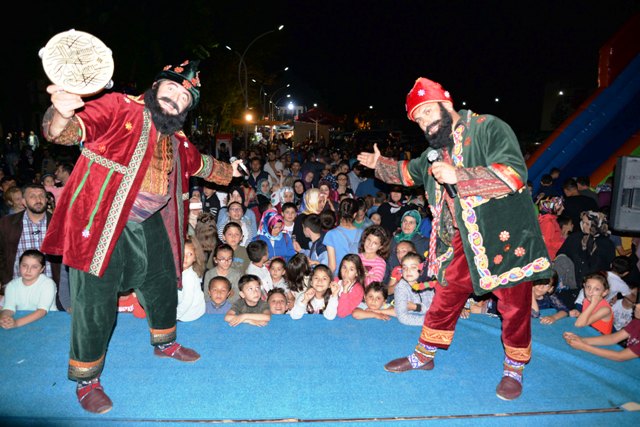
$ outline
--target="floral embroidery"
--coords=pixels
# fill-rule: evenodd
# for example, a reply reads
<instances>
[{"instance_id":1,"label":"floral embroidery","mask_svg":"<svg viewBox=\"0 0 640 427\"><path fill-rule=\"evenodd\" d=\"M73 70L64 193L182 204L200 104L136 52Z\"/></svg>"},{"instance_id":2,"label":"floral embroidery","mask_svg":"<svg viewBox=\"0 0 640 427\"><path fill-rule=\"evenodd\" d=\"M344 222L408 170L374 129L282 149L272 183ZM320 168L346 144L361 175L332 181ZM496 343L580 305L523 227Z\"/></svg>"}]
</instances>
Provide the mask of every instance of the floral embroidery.
<instances>
[{"instance_id":1,"label":"floral embroidery","mask_svg":"<svg viewBox=\"0 0 640 427\"><path fill-rule=\"evenodd\" d=\"M102 144L98 146L98 150L100 153L104 153L106 150L106 148L104 144Z\"/></svg>"},{"instance_id":2,"label":"floral embroidery","mask_svg":"<svg viewBox=\"0 0 640 427\"><path fill-rule=\"evenodd\" d=\"M164 71L170 70L172 66L170 65L168 65L164 67L163 70Z\"/></svg>"},{"instance_id":3,"label":"floral embroidery","mask_svg":"<svg viewBox=\"0 0 640 427\"><path fill-rule=\"evenodd\" d=\"M127 122L125 125L125 129L129 131L131 131L133 127L133 126L131 122Z\"/></svg>"},{"instance_id":4,"label":"floral embroidery","mask_svg":"<svg viewBox=\"0 0 640 427\"><path fill-rule=\"evenodd\" d=\"M188 143L186 141L182 144L184 144L184 147L188 149L189 147Z\"/></svg>"},{"instance_id":5,"label":"floral embroidery","mask_svg":"<svg viewBox=\"0 0 640 427\"><path fill-rule=\"evenodd\" d=\"M493 259L494 264L498 265L499 264L503 261L503 256L499 254L500 255L496 255Z\"/></svg>"},{"instance_id":6,"label":"floral embroidery","mask_svg":"<svg viewBox=\"0 0 640 427\"><path fill-rule=\"evenodd\" d=\"M483 123L486 119L487 118L483 116L483 117L478 118L477 121L478 124Z\"/></svg>"},{"instance_id":7,"label":"floral embroidery","mask_svg":"<svg viewBox=\"0 0 640 427\"><path fill-rule=\"evenodd\" d=\"M91 235L90 234L89 230L85 229L82 232L82 236L83 238L87 238Z\"/></svg>"},{"instance_id":8,"label":"floral embroidery","mask_svg":"<svg viewBox=\"0 0 640 427\"><path fill-rule=\"evenodd\" d=\"M182 85L184 88L188 90L192 88L192 86L191 82L187 80L183 80Z\"/></svg>"},{"instance_id":9,"label":"floral embroidery","mask_svg":"<svg viewBox=\"0 0 640 427\"><path fill-rule=\"evenodd\" d=\"M503 252L507 252L510 251L511 247L510 244L506 244L503 249L505 251Z\"/></svg>"},{"instance_id":10,"label":"floral embroidery","mask_svg":"<svg viewBox=\"0 0 640 427\"><path fill-rule=\"evenodd\" d=\"M504 242L510 239L510 233L507 231L502 231L499 235L500 240Z\"/></svg>"},{"instance_id":11,"label":"floral embroidery","mask_svg":"<svg viewBox=\"0 0 640 427\"><path fill-rule=\"evenodd\" d=\"M129 103L132 101L127 97L125 95L124 100L124 102Z\"/></svg>"},{"instance_id":12,"label":"floral embroidery","mask_svg":"<svg viewBox=\"0 0 640 427\"><path fill-rule=\"evenodd\" d=\"M184 68L180 66L177 67L173 70L177 73L182 73L184 70Z\"/></svg>"},{"instance_id":13,"label":"floral embroidery","mask_svg":"<svg viewBox=\"0 0 640 427\"><path fill-rule=\"evenodd\" d=\"M464 141L464 145L467 146L469 146L471 143L471 138L468 136L467 136Z\"/></svg>"},{"instance_id":14,"label":"floral embroidery","mask_svg":"<svg viewBox=\"0 0 640 427\"><path fill-rule=\"evenodd\" d=\"M422 97L423 96L425 95L425 91L424 89L420 89L418 92L418 96Z\"/></svg>"},{"instance_id":15,"label":"floral embroidery","mask_svg":"<svg viewBox=\"0 0 640 427\"><path fill-rule=\"evenodd\" d=\"M518 247L514 250L514 254L519 257L521 257L525 255L526 254L526 250L522 247Z\"/></svg>"}]
</instances>

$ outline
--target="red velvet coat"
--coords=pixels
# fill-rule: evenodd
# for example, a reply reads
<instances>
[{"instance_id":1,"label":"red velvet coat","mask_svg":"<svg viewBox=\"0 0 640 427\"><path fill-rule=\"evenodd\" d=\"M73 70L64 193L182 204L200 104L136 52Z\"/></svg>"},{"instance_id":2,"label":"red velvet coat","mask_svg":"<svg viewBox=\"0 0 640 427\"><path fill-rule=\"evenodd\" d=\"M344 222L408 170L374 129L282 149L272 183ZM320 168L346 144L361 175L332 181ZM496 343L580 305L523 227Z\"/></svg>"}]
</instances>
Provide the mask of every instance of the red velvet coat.
<instances>
[{"instance_id":1,"label":"red velvet coat","mask_svg":"<svg viewBox=\"0 0 640 427\"><path fill-rule=\"evenodd\" d=\"M62 254L65 265L99 276L103 275L120 234L124 228L150 162L159 136L142 99L118 93L111 93L89 102L77 114L70 126L77 128L63 131L66 140L53 141L60 143L81 143L81 154L59 200L42 247L43 253ZM182 132L173 135L174 151L173 171L169 176L169 203L161 211L174 252L176 267L176 277L180 277L183 242L187 227L189 177L194 175L225 185L232 179L231 165L221 163L209 156L202 155ZM68 134L78 135L75 141L69 141Z\"/></svg>"}]
</instances>

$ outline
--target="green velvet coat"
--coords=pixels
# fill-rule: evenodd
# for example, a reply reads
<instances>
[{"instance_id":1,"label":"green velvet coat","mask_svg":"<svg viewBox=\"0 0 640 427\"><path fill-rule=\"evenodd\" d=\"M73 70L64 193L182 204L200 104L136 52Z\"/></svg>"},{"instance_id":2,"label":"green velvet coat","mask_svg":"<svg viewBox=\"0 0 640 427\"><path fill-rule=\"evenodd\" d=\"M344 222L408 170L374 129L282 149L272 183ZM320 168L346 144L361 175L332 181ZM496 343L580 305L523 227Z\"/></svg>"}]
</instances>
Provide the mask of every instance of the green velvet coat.
<instances>
[{"instance_id":1,"label":"green velvet coat","mask_svg":"<svg viewBox=\"0 0 640 427\"><path fill-rule=\"evenodd\" d=\"M430 164L427 158L428 148L418 159L396 162L397 171L391 174L399 177L398 182L406 186L423 185L434 219L430 249L435 248L435 254L429 253L429 272L437 276L440 283L445 286L444 271L453 258L452 238L455 231L453 219L450 213L453 207L455 219L455 227L459 230L475 291L479 295L501 288L511 287L521 282L550 277L552 273L550 259L544 244L532 198L526 186L527 170L515 135L508 125L496 117L488 115L478 115L463 109L455 128L453 148L442 155L456 166L458 198L443 200L444 188L437 183L430 172Z\"/></svg>"}]
</instances>

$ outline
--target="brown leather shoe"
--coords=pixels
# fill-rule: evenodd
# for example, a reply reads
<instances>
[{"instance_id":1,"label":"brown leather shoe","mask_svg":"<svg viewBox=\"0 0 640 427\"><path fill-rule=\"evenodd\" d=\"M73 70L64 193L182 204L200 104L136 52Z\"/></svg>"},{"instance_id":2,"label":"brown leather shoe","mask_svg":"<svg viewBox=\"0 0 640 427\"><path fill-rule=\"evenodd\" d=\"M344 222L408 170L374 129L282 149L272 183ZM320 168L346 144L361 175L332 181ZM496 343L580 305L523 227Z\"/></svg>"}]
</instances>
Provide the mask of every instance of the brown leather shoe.
<instances>
[{"instance_id":1,"label":"brown leather shoe","mask_svg":"<svg viewBox=\"0 0 640 427\"><path fill-rule=\"evenodd\" d=\"M393 360L385 365L384 369L389 372L398 373L404 372L412 370L432 370L434 367L434 362L433 358L428 362L422 366L417 368L412 367L408 357L404 357Z\"/></svg>"},{"instance_id":2,"label":"brown leather shoe","mask_svg":"<svg viewBox=\"0 0 640 427\"><path fill-rule=\"evenodd\" d=\"M498 398L508 401L516 399L521 395L522 391L522 384L516 380L508 376L503 376L501 380L496 389L496 394Z\"/></svg>"},{"instance_id":3,"label":"brown leather shoe","mask_svg":"<svg viewBox=\"0 0 640 427\"><path fill-rule=\"evenodd\" d=\"M175 343L165 350L161 350L157 347L154 348L154 355L159 357L166 358L172 358L182 362L194 362L198 360L200 356L197 352L191 349L184 347L177 343Z\"/></svg>"},{"instance_id":4,"label":"brown leather shoe","mask_svg":"<svg viewBox=\"0 0 640 427\"><path fill-rule=\"evenodd\" d=\"M76 389L76 391L78 400L82 407L82 408L91 413L104 414L112 409L112 402L103 389L99 381L93 383Z\"/></svg>"}]
</instances>

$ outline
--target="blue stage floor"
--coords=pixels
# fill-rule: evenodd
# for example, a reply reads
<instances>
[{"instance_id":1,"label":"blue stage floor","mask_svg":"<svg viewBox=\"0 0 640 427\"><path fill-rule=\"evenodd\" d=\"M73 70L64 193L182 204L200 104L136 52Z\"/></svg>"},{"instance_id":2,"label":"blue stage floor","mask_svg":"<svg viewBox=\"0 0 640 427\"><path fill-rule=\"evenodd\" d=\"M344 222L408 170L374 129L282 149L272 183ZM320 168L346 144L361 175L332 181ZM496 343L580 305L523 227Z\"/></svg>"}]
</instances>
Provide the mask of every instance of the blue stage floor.
<instances>
[{"instance_id":1,"label":"blue stage floor","mask_svg":"<svg viewBox=\"0 0 640 427\"><path fill-rule=\"evenodd\" d=\"M386 361L411 353L421 329L399 324L395 318L390 321L339 319L330 322L319 316L307 316L295 322L287 316L275 316L266 328L241 325L233 329L219 316L206 316L195 322L178 324L178 341L199 351L203 358L193 365L153 356L145 320L121 314L109 348L101 383L115 404L112 411L101 416L84 412L75 399L75 383L66 379L70 318L66 313L50 313L44 320L16 330L0 330L0 425L183 425L207 423L259 422L266 424L332 425L343 421L351 425L423 425L427 422L450 425L533 426L570 424L640 426L640 413L620 408L630 402L640 402L640 359L621 363L604 360L570 348L560 336L565 329L584 334L595 334L591 329L577 331L568 317L548 327L533 321L533 359L525 370L524 394L514 402L503 402L494 393L502 372L503 351L500 339L500 319L479 315L459 321L452 348L437 353L435 370L392 374L382 370Z\"/></svg>"}]
</instances>

